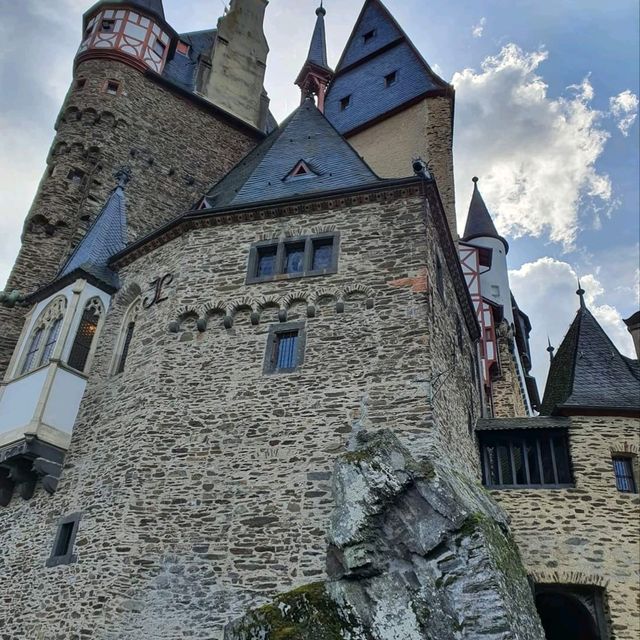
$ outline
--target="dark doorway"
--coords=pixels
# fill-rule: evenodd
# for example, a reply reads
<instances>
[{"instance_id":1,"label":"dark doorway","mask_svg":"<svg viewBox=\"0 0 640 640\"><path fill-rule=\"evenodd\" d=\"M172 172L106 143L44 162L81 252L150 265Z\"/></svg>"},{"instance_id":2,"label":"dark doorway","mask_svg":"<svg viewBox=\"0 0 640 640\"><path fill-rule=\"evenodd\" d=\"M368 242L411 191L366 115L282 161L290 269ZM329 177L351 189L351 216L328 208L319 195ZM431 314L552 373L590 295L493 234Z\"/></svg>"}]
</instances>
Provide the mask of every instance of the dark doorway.
<instances>
[{"instance_id":1,"label":"dark doorway","mask_svg":"<svg viewBox=\"0 0 640 640\"><path fill-rule=\"evenodd\" d=\"M547 640L602 640L593 616L586 606L573 596L562 592L545 591L537 594L536 605L541 618Z\"/></svg>"}]
</instances>

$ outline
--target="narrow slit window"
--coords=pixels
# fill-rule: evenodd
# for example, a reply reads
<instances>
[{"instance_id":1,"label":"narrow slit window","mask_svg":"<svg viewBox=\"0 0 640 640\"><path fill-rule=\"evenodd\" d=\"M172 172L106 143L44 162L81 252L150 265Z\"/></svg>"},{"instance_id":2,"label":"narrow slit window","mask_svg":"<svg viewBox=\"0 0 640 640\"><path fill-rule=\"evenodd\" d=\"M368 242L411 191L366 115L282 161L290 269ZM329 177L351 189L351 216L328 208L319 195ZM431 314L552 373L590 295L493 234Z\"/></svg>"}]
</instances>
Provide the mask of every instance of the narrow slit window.
<instances>
[{"instance_id":1,"label":"narrow slit window","mask_svg":"<svg viewBox=\"0 0 640 640\"><path fill-rule=\"evenodd\" d=\"M123 373L125 369L128 356L129 352L135 329L135 322L130 322L127 327L121 353L116 371L117 374Z\"/></svg>"},{"instance_id":2,"label":"narrow slit window","mask_svg":"<svg viewBox=\"0 0 640 640\"><path fill-rule=\"evenodd\" d=\"M22 367L21 374L24 374L32 370L34 366L37 353L38 353L44 332L42 328L38 328L33 335Z\"/></svg>"},{"instance_id":3,"label":"narrow slit window","mask_svg":"<svg viewBox=\"0 0 640 640\"><path fill-rule=\"evenodd\" d=\"M93 309L86 309L84 313L73 344L68 362L69 366L79 371L84 372L90 355L94 338L97 332L99 320L100 317L97 311Z\"/></svg>"},{"instance_id":4,"label":"narrow slit window","mask_svg":"<svg viewBox=\"0 0 640 640\"><path fill-rule=\"evenodd\" d=\"M44 365L51 359L59 336L62 323L62 318L59 318L54 321L49 330L46 342L44 346L40 361L40 365Z\"/></svg>"},{"instance_id":5,"label":"narrow slit window","mask_svg":"<svg viewBox=\"0 0 640 640\"><path fill-rule=\"evenodd\" d=\"M636 484L633 471L633 458L626 456L613 456L613 462L617 491L624 493L637 493Z\"/></svg>"},{"instance_id":6,"label":"narrow slit window","mask_svg":"<svg viewBox=\"0 0 640 640\"><path fill-rule=\"evenodd\" d=\"M442 263L439 256L436 256L436 284L437 290L440 296L444 299L444 275Z\"/></svg>"},{"instance_id":7,"label":"narrow slit window","mask_svg":"<svg viewBox=\"0 0 640 640\"><path fill-rule=\"evenodd\" d=\"M73 553L74 546L81 516L79 512L63 519L59 523L51 554L46 563L48 567L52 567L65 564L69 564L76 561L76 557Z\"/></svg>"},{"instance_id":8,"label":"narrow slit window","mask_svg":"<svg viewBox=\"0 0 640 640\"><path fill-rule=\"evenodd\" d=\"M351 94L344 97L340 100L340 108L342 112L351 106L352 97Z\"/></svg>"}]
</instances>

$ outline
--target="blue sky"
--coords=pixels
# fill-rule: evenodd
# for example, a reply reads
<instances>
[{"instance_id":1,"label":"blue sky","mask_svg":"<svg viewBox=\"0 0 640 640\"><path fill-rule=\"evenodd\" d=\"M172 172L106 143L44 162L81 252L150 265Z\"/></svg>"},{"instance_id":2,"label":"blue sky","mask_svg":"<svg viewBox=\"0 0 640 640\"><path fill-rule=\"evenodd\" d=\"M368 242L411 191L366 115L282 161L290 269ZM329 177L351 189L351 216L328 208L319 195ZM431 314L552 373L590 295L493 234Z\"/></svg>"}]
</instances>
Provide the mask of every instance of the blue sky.
<instances>
[{"instance_id":1,"label":"blue sky","mask_svg":"<svg viewBox=\"0 0 640 640\"><path fill-rule=\"evenodd\" d=\"M638 309L639 224L638 219L639 130L637 118L639 86L638 0L491 0L432 2L425 0L386 0L386 4L433 67L457 88L455 151L459 225L463 225L471 189L471 177L478 174L482 192L501 232L509 239L513 288L520 305L532 317L535 372L542 382L546 374L546 335L558 345L577 309L575 278L581 276L590 307L622 351L632 356L632 345L621 320ZM18 248L20 229L40 179L53 133L53 124L71 78L72 61L81 33L81 13L92 4L92 0L24 0L19 3L0 0L4 16L0 28L0 187L4 196L0 216L0 287L4 282ZM266 83L276 118L283 119L297 104L299 97L293 82L305 57L314 20L315 0L270 0L265 28L271 48ZM223 10L223 0L164 0L168 21L180 32L212 27ZM362 0L326 0L330 61L335 65L362 6Z\"/></svg>"}]
</instances>

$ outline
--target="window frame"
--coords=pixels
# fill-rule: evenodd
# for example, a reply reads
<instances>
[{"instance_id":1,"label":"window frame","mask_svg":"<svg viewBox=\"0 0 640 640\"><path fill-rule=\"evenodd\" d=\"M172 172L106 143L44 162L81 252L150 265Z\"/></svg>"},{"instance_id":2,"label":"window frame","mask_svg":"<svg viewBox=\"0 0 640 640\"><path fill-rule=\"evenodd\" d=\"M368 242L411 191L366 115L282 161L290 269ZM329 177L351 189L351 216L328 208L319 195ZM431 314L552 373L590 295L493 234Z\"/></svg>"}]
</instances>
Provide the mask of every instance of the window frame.
<instances>
[{"instance_id":1,"label":"window frame","mask_svg":"<svg viewBox=\"0 0 640 640\"><path fill-rule=\"evenodd\" d=\"M82 512L77 512L62 518L58 521L56 533L50 556L46 562L46 567L53 567L61 565L66 565L77 562L77 556L74 552L75 543L82 515ZM63 532L66 525L72 525L71 531L67 545L65 554L58 555L57 550L62 538Z\"/></svg>"},{"instance_id":2,"label":"window frame","mask_svg":"<svg viewBox=\"0 0 640 640\"><path fill-rule=\"evenodd\" d=\"M142 310L142 297L140 294L129 306L124 314L122 323L121 323L111 365L111 376L118 376L123 375L126 371L126 364L131 352L131 348L139 322L139 317ZM127 339L132 323L134 326L132 336L127 345ZM123 356L125 357L123 366Z\"/></svg>"},{"instance_id":3,"label":"window frame","mask_svg":"<svg viewBox=\"0 0 640 640\"><path fill-rule=\"evenodd\" d=\"M636 466L638 457L631 453L614 452L612 455L612 463L614 480L617 491L622 494L634 495L638 495L638 482ZM628 479L631 485L631 489L629 490L621 489L618 480L621 478L627 478L627 476L619 476L617 472L616 461L623 462L628 465L629 474Z\"/></svg>"},{"instance_id":4,"label":"window frame","mask_svg":"<svg viewBox=\"0 0 640 640\"><path fill-rule=\"evenodd\" d=\"M529 490L562 489L575 487L575 480L573 472L569 432L568 428L557 428L555 429L533 429L485 430L478 432L478 439L483 486L490 490ZM516 482L511 484L505 484L501 482L494 484L489 482L491 474L487 448L491 446L496 447L499 440L508 441L509 459L509 468L515 481L517 477L514 453L514 441L521 445L527 443L536 443L536 454L538 472L541 482L532 484L528 456L523 455L523 471L525 475L526 482L522 484ZM554 445L549 447L554 478L558 482L548 483L544 481L544 466L540 444L543 440L549 443L560 437L564 440L567 468L569 479L567 483L559 482L559 469ZM499 479L502 475L499 468ZM486 441L492 439L492 444Z\"/></svg>"},{"instance_id":5,"label":"window frame","mask_svg":"<svg viewBox=\"0 0 640 640\"><path fill-rule=\"evenodd\" d=\"M399 70L394 70L384 75L384 79L385 89L390 88L398 84L399 80Z\"/></svg>"},{"instance_id":6,"label":"window frame","mask_svg":"<svg viewBox=\"0 0 640 640\"><path fill-rule=\"evenodd\" d=\"M99 336L101 332L105 319L106 314L104 305L99 297L93 297L87 301L84 307L72 341L68 356L66 360L68 366L75 371L83 374L87 374L91 367L97 346ZM97 316L96 328L91 341L83 369L78 369L71 364L71 359L78 340L79 333L84 321L85 316L89 311L93 311L94 315Z\"/></svg>"},{"instance_id":7,"label":"window frame","mask_svg":"<svg viewBox=\"0 0 640 640\"><path fill-rule=\"evenodd\" d=\"M340 232L328 232L301 236L256 242L250 247L246 284L250 284L328 275L338 273L338 267L340 247ZM286 257L286 246L304 244L303 267L302 271L293 273L285 273ZM332 242L332 253L330 265L323 269L313 269L313 262L316 244ZM276 247L276 253L274 273L266 276L259 276L258 271L260 252Z\"/></svg>"},{"instance_id":8,"label":"window frame","mask_svg":"<svg viewBox=\"0 0 640 640\"><path fill-rule=\"evenodd\" d=\"M156 37L154 44L151 48L154 53L163 60L166 54L167 49L167 45L158 38L160 37ZM161 50L160 53L157 49L157 46Z\"/></svg>"},{"instance_id":9,"label":"window frame","mask_svg":"<svg viewBox=\"0 0 640 640\"><path fill-rule=\"evenodd\" d=\"M271 325L267 339L263 369L263 375L285 375L297 372L304 363L306 343L306 323L303 321L299 321ZM295 351L295 363L294 367L285 369L278 369L274 361L274 355L280 335L293 332L298 333Z\"/></svg>"}]
</instances>

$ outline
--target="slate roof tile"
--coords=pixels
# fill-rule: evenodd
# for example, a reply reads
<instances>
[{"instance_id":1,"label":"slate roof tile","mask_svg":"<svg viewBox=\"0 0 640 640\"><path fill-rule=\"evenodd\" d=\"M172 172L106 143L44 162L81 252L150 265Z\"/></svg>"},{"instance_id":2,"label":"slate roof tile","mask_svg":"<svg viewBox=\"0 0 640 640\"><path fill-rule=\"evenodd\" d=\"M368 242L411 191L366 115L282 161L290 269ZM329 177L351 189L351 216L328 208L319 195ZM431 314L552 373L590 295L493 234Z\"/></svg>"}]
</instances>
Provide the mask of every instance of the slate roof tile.
<instances>
[{"instance_id":1,"label":"slate roof tile","mask_svg":"<svg viewBox=\"0 0 640 640\"><path fill-rule=\"evenodd\" d=\"M209 30L180 34L179 39L189 45L189 54L186 55L176 52L171 60L166 63L163 75L167 78L183 88L193 92L196 88L198 61L201 55L212 56L217 31L214 29Z\"/></svg>"}]
</instances>

